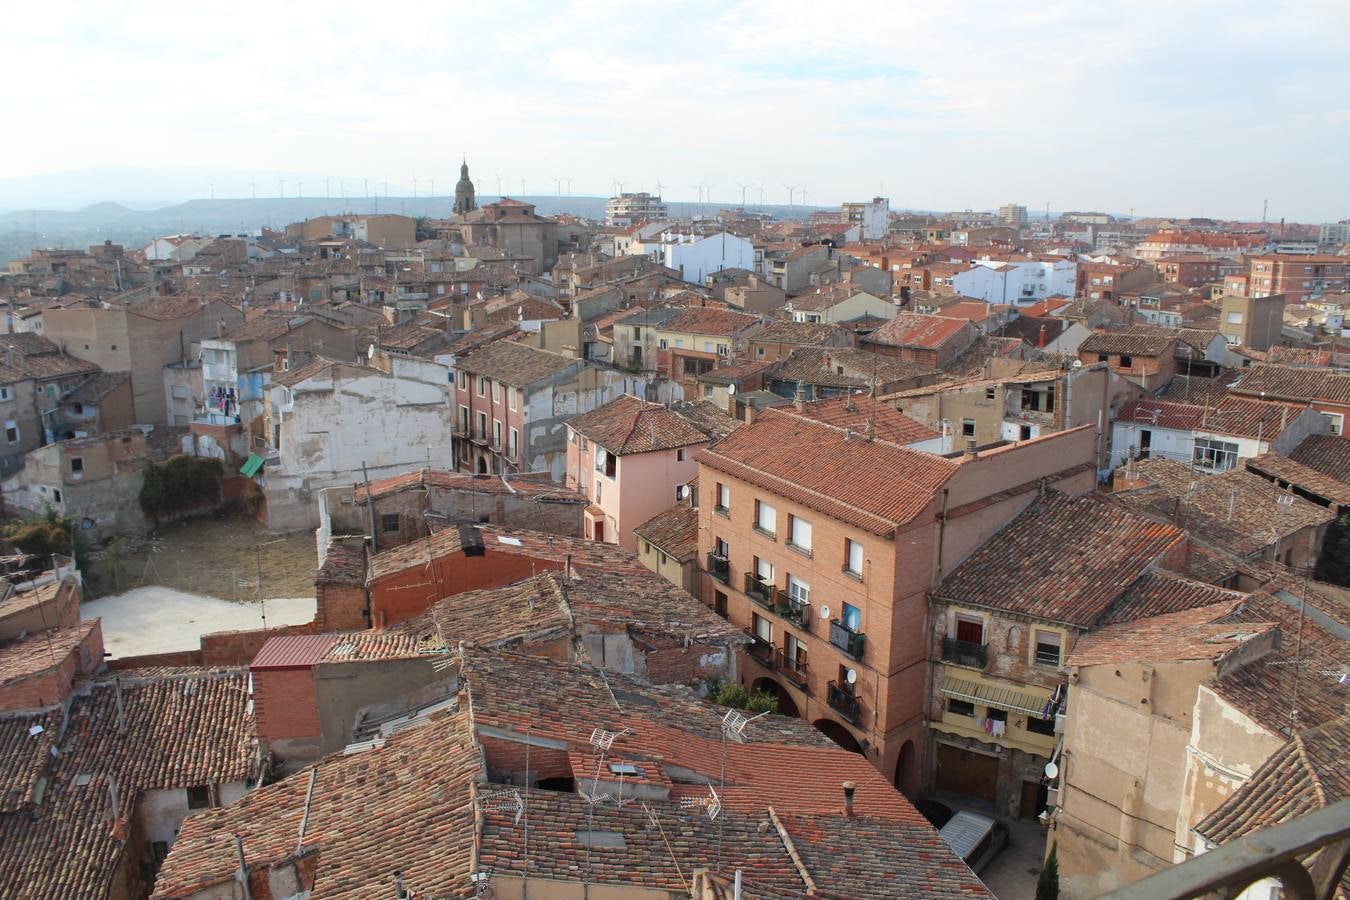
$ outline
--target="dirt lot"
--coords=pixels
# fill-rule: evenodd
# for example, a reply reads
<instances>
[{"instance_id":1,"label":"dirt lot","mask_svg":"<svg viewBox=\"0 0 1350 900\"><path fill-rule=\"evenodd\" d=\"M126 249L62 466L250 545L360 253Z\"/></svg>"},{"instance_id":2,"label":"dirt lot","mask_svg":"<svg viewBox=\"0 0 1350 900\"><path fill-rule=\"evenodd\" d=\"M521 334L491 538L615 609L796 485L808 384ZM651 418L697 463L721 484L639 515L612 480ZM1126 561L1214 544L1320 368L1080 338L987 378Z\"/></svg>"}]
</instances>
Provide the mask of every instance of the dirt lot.
<instances>
[{"instance_id":1,"label":"dirt lot","mask_svg":"<svg viewBox=\"0 0 1350 900\"><path fill-rule=\"evenodd\" d=\"M113 564L105 551L94 565L99 593L114 593L149 583L224 599L250 600L258 596L256 585L261 561L262 585L261 597L314 597L314 578L317 562L313 532L299 532L277 537L252 518L234 516L220 518L206 517L167 524L147 539L125 542L116 584L112 577Z\"/></svg>"}]
</instances>

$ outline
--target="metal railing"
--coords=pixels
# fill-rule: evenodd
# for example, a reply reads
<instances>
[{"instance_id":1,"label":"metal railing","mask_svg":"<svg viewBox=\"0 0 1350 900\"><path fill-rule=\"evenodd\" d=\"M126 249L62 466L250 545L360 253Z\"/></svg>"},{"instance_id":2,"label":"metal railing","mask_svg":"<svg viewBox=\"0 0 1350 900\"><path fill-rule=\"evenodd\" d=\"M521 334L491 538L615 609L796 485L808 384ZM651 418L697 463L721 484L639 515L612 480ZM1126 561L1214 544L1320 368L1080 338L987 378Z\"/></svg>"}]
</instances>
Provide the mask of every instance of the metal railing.
<instances>
[{"instance_id":1,"label":"metal railing","mask_svg":"<svg viewBox=\"0 0 1350 900\"><path fill-rule=\"evenodd\" d=\"M942 643L942 660L946 662L982 669L987 666L988 653L985 645L944 636Z\"/></svg>"},{"instance_id":2,"label":"metal railing","mask_svg":"<svg viewBox=\"0 0 1350 900\"><path fill-rule=\"evenodd\" d=\"M751 644L747 647L747 652L763 665L772 668L778 651L775 645L753 633L749 633L752 640Z\"/></svg>"},{"instance_id":3,"label":"metal railing","mask_svg":"<svg viewBox=\"0 0 1350 900\"><path fill-rule=\"evenodd\" d=\"M774 593L775 612L782 617L800 629L809 631L810 619L810 605L791 596L788 592L778 589Z\"/></svg>"},{"instance_id":4,"label":"metal railing","mask_svg":"<svg viewBox=\"0 0 1350 900\"><path fill-rule=\"evenodd\" d=\"M830 640L833 645L856 659L862 659L865 643L865 634L853 631L838 620L832 620L830 624Z\"/></svg>"},{"instance_id":5,"label":"metal railing","mask_svg":"<svg viewBox=\"0 0 1350 900\"><path fill-rule=\"evenodd\" d=\"M1103 896L1100 900L1179 900L1203 897L1234 898L1248 887L1264 879L1274 879L1283 886L1283 895L1290 900L1329 900L1334 897L1350 858L1350 799L1343 799L1329 806L1243 837Z\"/></svg>"},{"instance_id":6,"label":"metal railing","mask_svg":"<svg viewBox=\"0 0 1350 900\"><path fill-rule=\"evenodd\" d=\"M840 686L836 681L831 681L828 686L827 695L827 701L828 705L855 726L861 723L861 704L856 695Z\"/></svg>"},{"instance_id":7,"label":"metal railing","mask_svg":"<svg viewBox=\"0 0 1350 900\"><path fill-rule=\"evenodd\" d=\"M725 584L729 583L730 570L728 557L710 552L707 555L707 562L706 566L708 574L713 578Z\"/></svg>"},{"instance_id":8,"label":"metal railing","mask_svg":"<svg viewBox=\"0 0 1350 900\"><path fill-rule=\"evenodd\" d=\"M778 648L774 666L791 682L802 690L806 690L808 679L808 665L806 661L800 661L787 655L783 648Z\"/></svg>"},{"instance_id":9,"label":"metal railing","mask_svg":"<svg viewBox=\"0 0 1350 900\"><path fill-rule=\"evenodd\" d=\"M773 609L772 595L774 590L774 585L760 580L756 573L748 572L745 575L745 587L744 591L751 600L768 609Z\"/></svg>"}]
</instances>

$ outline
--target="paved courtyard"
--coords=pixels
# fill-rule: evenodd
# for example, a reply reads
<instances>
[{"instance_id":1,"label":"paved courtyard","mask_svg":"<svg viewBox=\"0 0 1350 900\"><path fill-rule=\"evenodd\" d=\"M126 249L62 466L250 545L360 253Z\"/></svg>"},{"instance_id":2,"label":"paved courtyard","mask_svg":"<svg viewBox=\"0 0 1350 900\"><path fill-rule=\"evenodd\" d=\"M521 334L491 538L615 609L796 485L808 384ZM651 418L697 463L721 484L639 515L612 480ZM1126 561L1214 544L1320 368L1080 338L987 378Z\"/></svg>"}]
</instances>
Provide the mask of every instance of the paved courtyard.
<instances>
[{"instance_id":1,"label":"paved courtyard","mask_svg":"<svg viewBox=\"0 0 1350 900\"><path fill-rule=\"evenodd\" d=\"M82 604L81 615L84 619L101 618L105 648L116 657L198 649L200 635L213 632L262 628L264 623L269 627L304 623L313 620L317 604L313 597L269 599L261 603L231 601L150 584L116 595L102 597Z\"/></svg>"}]
</instances>

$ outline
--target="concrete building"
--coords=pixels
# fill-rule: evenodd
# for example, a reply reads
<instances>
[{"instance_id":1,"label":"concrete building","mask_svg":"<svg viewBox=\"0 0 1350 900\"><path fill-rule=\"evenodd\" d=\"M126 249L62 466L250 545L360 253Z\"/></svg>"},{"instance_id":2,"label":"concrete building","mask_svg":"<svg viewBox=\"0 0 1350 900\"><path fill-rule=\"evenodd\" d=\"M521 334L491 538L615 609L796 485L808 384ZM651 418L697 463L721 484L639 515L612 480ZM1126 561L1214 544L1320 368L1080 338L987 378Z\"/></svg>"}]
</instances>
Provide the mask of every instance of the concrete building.
<instances>
[{"instance_id":1,"label":"concrete building","mask_svg":"<svg viewBox=\"0 0 1350 900\"><path fill-rule=\"evenodd\" d=\"M216 297L171 296L126 305L107 303L48 309L44 314L46 336L105 371L131 373L134 421L141 424L167 425L168 421L162 368L195 355L192 346L207 336L215 336L222 324L228 329L243 320L240 309Z\"/></svg>"},{"instance_id":2,"label":"concrete building","mask_svg":"<svg viewBox=\"0 0 1350 900\"><path fill-rule=\"evenodd\" d=\"M660 196L642 192L629 193L625 192L609 199L606 204L606 224L613 226L626 227L642 222L661 222L669 217L668 209Z\"/></svg>"},{"instance_id":3,"label":"concrete building","mask_svg":"<svg viewBox=\"0 0 1350 900\"><path fill-rule=\"evenodd\" d=\"M1266 350L1280 341L1286 300L1284 294L1254 294L1245 296L1224 293L1219 320L1219 329L1229 344L1257 350Z\"/></svg>"},{"instance_id":4,"label":"concrete building","mask_svg":"<svg viewBox=\"0 0 1350 900\"><path fill-rule=\"evenodd\" d=\"M585 536L594 541L616 543L632 553L638 549L634 529L662 511L676 505L687 493L687 484L698 475L694 452L736 429L738 421L712 410L713 422L705 409L695 416L685 416L680 406L669 407L626 394L588 412L567 420L566 485L591 501L585 515Z\"/></svg>"},{"instance_id":5,"label":"concrete building","mask_svg":"<svg viewBox=\"0 0 1350 900\"><path fill-rule=\"evenodd\" d=\"M456 467L461 471L482 474L542 472L561 483L567 470L567 442L565 422L569 416L590 411L623 394L645 394L648 381L643 376L594 364L584 360L534 348L509 340L499 340L456 360L453 423Z\"/></svg>"},{"instance_id":6,"label":"concrete building","mask_svg":"<svg viewBox=\"0 0 1350 900\"><path fill-rule=\"evenodd\" d=\"M1319 231L1318 244L1323 247L1338 248L1350 245L1350 220L1343 220L1337 223L1327 223L1320 226Z\"/></svg>"},{"instance_id":7,"label":"concrete building","mask_svg":"<svg viewBox=\"0 0 1350 900\"><path fill-rule=\"evenodd\" d=\"M1345 435L1345 420L1350 414L1350 373L1325 368L1264 364L1258 364L1245 371L1242 376L1230 389L1233 395L1256 399L1266 399L1310 405L1327 419L1330 432L1336 435Z\"/></svg>"},{"instance_id":8,"label":"concrete building","mask_svg":"<svg viewBox=\"0 0 1350 900\"><path fill-rule=\"evenodd\" d=\"M755 253L752 243L745 238L723 231L705 235L665 232L656 239L640 245L645 255L664 267L678 272L684 281L692 284L703 285L709 276L724 269L754 269Z\"/></svg>"},{"instance_id":9,"label":"concrete building","mask_svg":"<svg viewBox=\"0 0 1350 900\"><path fill-rule=\"evenodd\" d=\"M890 222L889 199L882 197L875 197L868 202L844 202L841 206L841 218L844 223L859 228L862 240L878 240L886 235Z\"/></svg>"},{"instance_id":10,"label":"concrete building","mask_svg":"<svg viewBox=\"0 0 1350 900\"><path fill-rule=\"evenodd\" d=\"M522 260L522 268L530 274L546 273L554 267L558 257L557 223L552 220L535 214L536 205L511 198L502 198L480 208L456 216L452 221L459 231L465 243L476 245L488 245L509 256Z\"/></svg>"},{"instance_id":11,"label":"concrete building","mask_svg":"<svg viewBox=\"0 0 1350 900\"><path fill-rule=\"evenodd\" d=\"M1066 260L1045 261L1029 260L1000 261L996 260L977 260L975 265L952 273L951 284L955 293L990 303L1016 306L1031 305L1052 296L1073 296L1076 284L1076 263Z\"/></svg>"},{"instance_id":12,"label":"concrete building","mask_svg":"<svg viewBox=\"0 0 1350 900\"><path fill-rule=\"evenodd\" d=\"M697 484L686 486L689 494L674 506L659 513L635 529L638 557L642 564L670 582L694 596L699 596L700 568L697 561L698 545L698 511L693 504L697 497Z\"/></svg>"},{"instance_id":13,"label":"concrete building","mask_svg":"<svg viewBox=\"0 0 1350 900\"><path fill-rule=\"evenodd\" d=\"M924 637L928 590L990 533L1033 501L1041 484L1078 492L1094 484L1092 429L1081 429L951 460L911 448L810 417L809 405L762 411L753 422L699 455L699 558L706 561L702 600L755 637L743 664L742 683L774 693L782 710L810 721L842 746L860 752L909 796L919 795L924 767L928 642ZM841 399L831 409L847 409Z\"/></svg>"},{"instance_id":14,"label":"concrete building","mask_svg":"<svg viewBox=\"0 0 1350 900\"><path fill-rule=\"evenodd\" d=\"M1309 435L1325 433L1329 426L1325 417L1309 405L1232 396L1216 402L1190 403L1171 400L1142 399L1121 408L1111 425L1111 451L1113 468L1135 458L1162 458L1175 460L1207 473L1240 467L1242 460L1255 458L1270 451L1289 454Z\"/></svg>"},{"instance_id":15,"label":"concrete building","mask_svg":"<svg viewBox=\"0 0 1350 900\"><path fill-rule=\"evenodd\" d=\"M91 539L144 533L151 525L138 504L147 458L145 433L135 428L88 437L61 441L35 449L28 454L24 468L7 479L3 486L5 504L29 517L41 516L47 507L75 520Z\"/></svg>"},{"instance_id":16,"label":"concrete building","mask_svg":"<svg viewBox=\"0 0 1350 900\"><path fill-rule=\"evenodd\" d=\"M1005 225L1019 228L1025 226L1028 220L1027 207L1010 203L999 208L997 214L997 221Z\"/></svg>"},{"instance_id":17,"label":"concrete building","mask_svg":"<svg viewBox=\"0 0 1350 900\"><path fill-rule=\"evenodd\" d=\"M296 242L311 242L331 238L355 240L382 248L401 249L416 246L416 220L411 217L393 214L345 214L347 215L322 216L287 225L285 230L287 238Z\"/></svg>"},{"instance_id":18,"label":"concrete building","mask_svg":"<svg viewBox=\"0 0 1350 900\"><path fill-rule=\"evenodd\" d=\"M1331 255L1296 255L1270 254L1248 258L1248 294L1252 297L1266 297L1283 294L1290 302L1301 303L1325 293L1345 292L1350 289L1350 257Z\"/></svg>"},{"instance_id":19,"label":"concrete building","mask_svg":"<svg viewBox=\"0 0 1350 900\"><path fill-rule=\"evenodd\" d=\"M874 319L880 322L892 319L899 309L888 297L877 296L851 284L839 284L786 298L783 308L794 322L810 324L838 324L860 320Z\"/></svg>"},{"instance_id":20,"label":"concrete building","mask_svg":"<svg viewBox=\"0 0 1350 900\"><path fill-rule=\"evenodd\" d=\"M1263 252L1269 244L1269 238L1266 234L1238 233L1194 232L1175 230L1162 230L1147 236L1135 246L1134 257L1151 262L1169 254L1202 254L1216 258L1229 257L1239 257L1247 254Z\"/></svg>"},{"instance_id":21,"label":"concrete building","mask_svg":"<svg viewBox=\"0 0 1350 900\"><path fill-rule=\"evenodd\" d=\"M1113 371L1151 392L1163 387L1178 371L1178 350L1180 338L1177 332L1151 325L1137 325L1097 332L1083 340L1078 347L1078 359L1084 366L1099 363L1107 363Z\"/></svg>"},{"instance_id":22,"label":"concrete building","mask_svg":"<svg viewBox=\"0 0 1350 900\"><path fill-rule=\"evenodd\" d=\"M265 521L273 532L316 528L319 518L319 492L326 487L354 485L366 475L381 478L424 464L429 456L443 458L449 453L446 425L448 413L443 385L403 379L366 366L319 358L305 366L274 376L263 421L268 442L265 468L260 479L266 500Z\"/></svg>"}]
</instances>

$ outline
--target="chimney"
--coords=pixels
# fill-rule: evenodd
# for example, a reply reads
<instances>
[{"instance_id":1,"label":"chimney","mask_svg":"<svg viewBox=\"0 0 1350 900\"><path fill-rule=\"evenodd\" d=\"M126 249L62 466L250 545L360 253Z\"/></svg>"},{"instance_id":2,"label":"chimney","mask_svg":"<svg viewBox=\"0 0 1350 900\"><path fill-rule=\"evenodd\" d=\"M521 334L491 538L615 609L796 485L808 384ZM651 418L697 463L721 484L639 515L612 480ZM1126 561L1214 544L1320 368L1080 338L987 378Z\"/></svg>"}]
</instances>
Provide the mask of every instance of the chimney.
<instances>
[{"instance_id":1,"label":"chimney","mask_svg":"<svg viewBox=\"0 0 1350 900\"><path fill-rule=\"evenodd\" d=\"M794 405L798 411L804 411L806 406L804 385L799 379L796 384L794 399Z\"/></svg>"},{"instance_id":2,"label":"chimney","mask_svg":"<svg viewBox=\"0 0 1350 900\"><path fill-rule=\"evenodd\" d=\"M395 896L396 900L409 900L411 895L406 888L403 875L400 871L394 871L393 876L396 891Z\"/></svg>"},{"instance_id":3,"label":"chimney","mask_svg":"<svg viewBox=\"0 0 1350 900\"><path fill-rule=\"evenodd\" d=\"M571 580L573 572L572 567L572 558L571 554L567 554L565 558L565 574L567 579Z\"/></svg>"},{"instance_id":4,"label":"chimney","mask_svg":"<svg viewBox=\"0 0 1350 900\"><path fill-rule=\"evenodd\" d=\"M977 442L975 438L971 438L966 441L965 456L972 459L978 458L979 452L978 454Z\"/></svg>"},{"instance_id":5,"label":"chimney","mask_svg":"<svg viewBox=\"0 0 1350 900\"><path fill-rule=\"evenodd\" d=\"M851 781L846 781L842 784L844 796L844 816L851 817L855 816L854 809L854 798L856 787L855 783Z\"/></svg>"},{"instance_id":6,"label":"chimney","mask_svg":"<svg viewBox=\"0 0 1350 900\"><path fill-rule=\"evenodd\" d=\"M1042 323L1039 328L1037 347L1040 348L1044 348L1046 341L1046 326Z\"/></svg>"}]
</instances>

